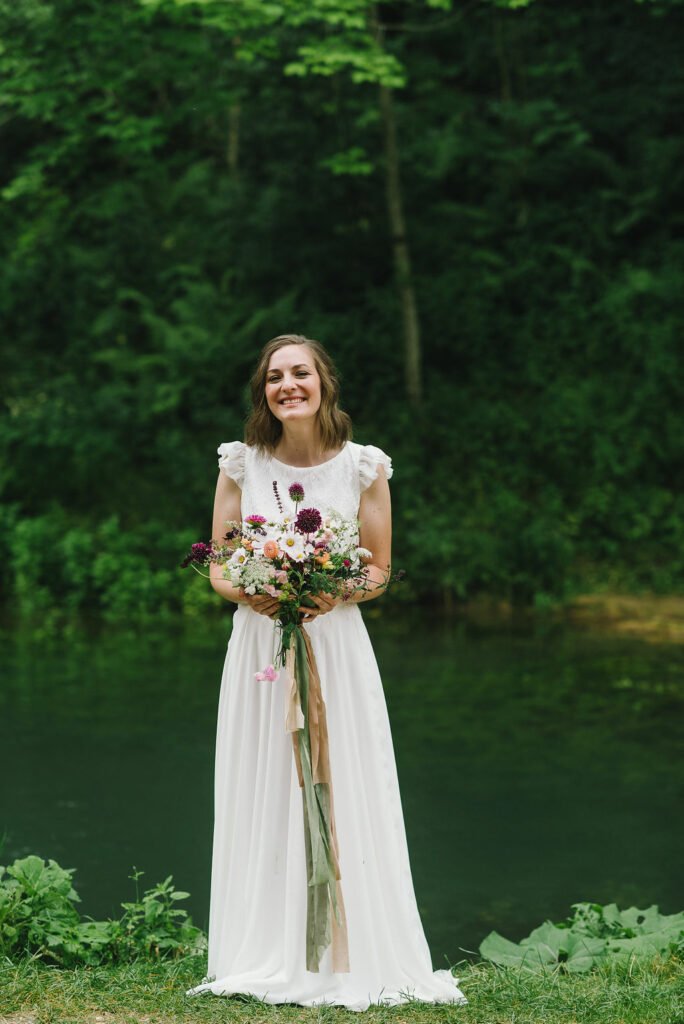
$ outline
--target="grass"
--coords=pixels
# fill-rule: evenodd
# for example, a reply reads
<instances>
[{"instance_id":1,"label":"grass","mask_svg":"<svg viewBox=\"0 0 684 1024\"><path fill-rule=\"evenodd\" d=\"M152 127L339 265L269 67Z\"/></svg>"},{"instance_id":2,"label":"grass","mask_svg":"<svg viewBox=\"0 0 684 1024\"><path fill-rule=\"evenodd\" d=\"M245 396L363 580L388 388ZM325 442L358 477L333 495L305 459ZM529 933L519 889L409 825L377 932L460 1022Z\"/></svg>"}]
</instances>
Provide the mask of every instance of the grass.
<instances>
[{"instance_id":1,"label":"grass","mask_svg":"<svg viewBox=\"0 0 684 1024\"><path fill-rule=\"evenodd\" d=\"M52 968L34 959L0 965L0 1024L191 1024L237 1022L248 1024L299 1022L318 1024L329 1021L410 1024L547 1024L684 1024L684 963L675 959L633 960L631 964L609 963L586 974L536 976L486 964L460 964L454 970L469 1001L469 1006L410 1003L395 1007L373 1007L361 1014L338 1007L305 1008L295 1005L270 1005L251 997L184 996L185 990L202 979L207 965L203 958L193 957L177 961L157 962L142 960L126 965L69 969Z\"/></svg>"}]
</instances>

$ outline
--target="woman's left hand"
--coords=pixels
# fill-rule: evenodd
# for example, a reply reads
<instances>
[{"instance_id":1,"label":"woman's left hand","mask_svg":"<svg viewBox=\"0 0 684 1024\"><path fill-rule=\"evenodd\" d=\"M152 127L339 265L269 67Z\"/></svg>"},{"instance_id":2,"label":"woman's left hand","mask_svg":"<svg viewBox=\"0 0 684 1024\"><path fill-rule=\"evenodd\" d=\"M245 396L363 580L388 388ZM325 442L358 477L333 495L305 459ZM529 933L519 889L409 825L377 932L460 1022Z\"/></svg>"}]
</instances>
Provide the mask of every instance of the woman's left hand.
<instances>
[{"instance_id":1,"label":"woman's left hand","mask_svg":"<svg viewBox=\"0 0 684 1024\"><path fill-rule=\"evenodd\" d=\"M315 603L315 607L301 606L299 608L302 623L312 621L319 616L328 612L334 607L341 602L341 598L326 593L322 593L318 595L310 595L311 600Z\"/></svg>"}]
</instances>

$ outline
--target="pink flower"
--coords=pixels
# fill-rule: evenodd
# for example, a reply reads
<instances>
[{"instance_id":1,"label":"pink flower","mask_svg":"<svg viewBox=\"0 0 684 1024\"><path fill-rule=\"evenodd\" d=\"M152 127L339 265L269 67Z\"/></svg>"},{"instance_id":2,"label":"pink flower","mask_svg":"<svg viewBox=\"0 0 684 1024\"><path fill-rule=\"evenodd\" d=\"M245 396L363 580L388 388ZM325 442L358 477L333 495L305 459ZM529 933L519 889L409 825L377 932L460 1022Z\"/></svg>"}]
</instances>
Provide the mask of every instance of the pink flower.
<instances>
[{"instance_id":1,"label":"pink flower","mask_svg":"<svg viewBox=\"0 0 684 1024\"><path fill-rule=\"evenodd\" d=\"M280 593L276 588L276 587L271 584L264 584L263 591L274 598L278 598Z\"/></svg>"},{"instance_id":2,"label":"pink flower","mask_svg":"<svg viewBox=\"0 0 684 1024\"><path fill-rule=\"evenodd\" d=\"M282 584L287 583L288 579L288 575L286 571L282 569L276 570L275 574L275 578L276 582Z\"/></svg>"},{"instance_id":3,"label":"pink flower","mask_svg":"<svg viewBox=\"0 0 684 1024\"><path fill-rule=\"evenodd\" d=\"M264 671L255 673L255 681L263 681L274 682L278 680L280 672L276 670L271 663Z\"/></svg>"}]
</instances>

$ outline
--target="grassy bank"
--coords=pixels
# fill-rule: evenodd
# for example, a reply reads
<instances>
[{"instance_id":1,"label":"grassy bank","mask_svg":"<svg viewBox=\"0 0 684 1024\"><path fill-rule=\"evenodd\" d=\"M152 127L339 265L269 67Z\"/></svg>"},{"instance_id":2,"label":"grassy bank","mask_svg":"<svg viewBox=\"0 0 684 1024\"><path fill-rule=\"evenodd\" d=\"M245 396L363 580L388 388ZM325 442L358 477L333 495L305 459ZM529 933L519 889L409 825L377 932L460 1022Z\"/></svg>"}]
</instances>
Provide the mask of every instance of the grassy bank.
<instances>
[{"instance_id":1,"label":"grassy bank","mask_svg":"<svg viewBox=\"0 0 684 1024\"><path fill-rule=\"evenodd\" d=\"M453 614L484 626L495 628L515 622L522 625L544 620L567 624L592 633L638 638L655 643L684 643L684 596L677 594L629 593L603 591L594 593L579 593L565 600L535 607L518 608L507 602L484 595L460 605L454 605L448 610Z\"/></svg>"},{"instance_id":2,"label":"grassy bank","mask_svg":"<svg viewBox=\"0 0 684 1024\"><path fill-rule=\"evenodd\" d=\"M0 966L0 1024L142 1024L185 1022L268 1021L276 1022L341 1020L358 1021L359 1014L336 1007L303 1008L295 1005L275 1006L247 997L218 998L209 996L186 998L184 991L203 977L207 966L203 957L192 957L163 963L142 959L133 964L69 969L51 968L33 959ZM483 964L462 964L453 969L470 1003L466 1007L412 1003L396 1007L371 1007L361 1019L374 1022L462 1022L466 1024L684 1024L684 964L676 959L657 959L622 964L608 963L587 974L562 975L554 973L538 976Z\"/></svg>"}]
</instances>

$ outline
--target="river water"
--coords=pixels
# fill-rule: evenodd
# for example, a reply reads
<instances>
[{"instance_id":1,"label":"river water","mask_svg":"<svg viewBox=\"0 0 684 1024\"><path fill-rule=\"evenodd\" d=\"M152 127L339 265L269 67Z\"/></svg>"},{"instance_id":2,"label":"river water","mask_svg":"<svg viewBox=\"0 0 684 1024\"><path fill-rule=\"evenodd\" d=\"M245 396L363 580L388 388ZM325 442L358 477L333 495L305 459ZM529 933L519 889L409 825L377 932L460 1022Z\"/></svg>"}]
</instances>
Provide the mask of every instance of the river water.
<instances>
[{"instance_id":1,"label":"river water","mask_svg":"<svg viewBox=\"0 0 684 1024\"><path fill-rule=\"evenodd\" d=\"M364 610L381 669L392 726L416 896L436 968L457 962L492 929L518 940L544 919L561 920L577 901L616 902L621 906L659 904L664 913L684 910L682 711L684 707L684 647L589 635L561 625L489 630L421 612ZM145 870L140 884L148 887L172 873L176 886L192 893L185 903L197 924L207 927L210 877L214 735L219 683L231 620L181 624L178 629L126 632L109 628L57 638L19 632L2 634L0 709L0 836L4 835L0 864L33 852L72 868L83 914L99 917L118 915L120 902L133 896L132 867Z\"/></svg>"}]
</instances>

